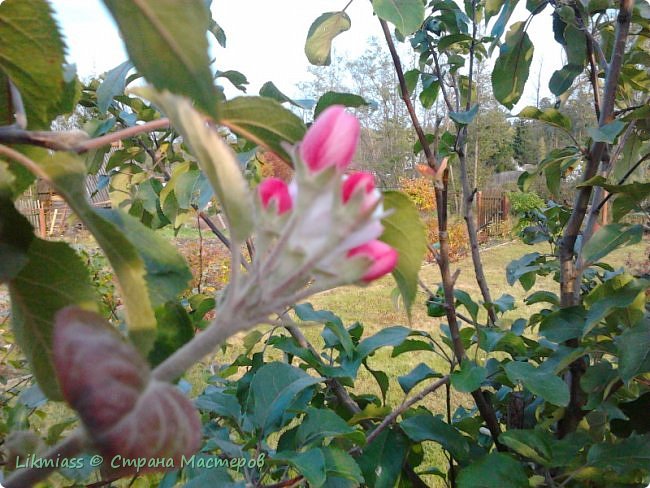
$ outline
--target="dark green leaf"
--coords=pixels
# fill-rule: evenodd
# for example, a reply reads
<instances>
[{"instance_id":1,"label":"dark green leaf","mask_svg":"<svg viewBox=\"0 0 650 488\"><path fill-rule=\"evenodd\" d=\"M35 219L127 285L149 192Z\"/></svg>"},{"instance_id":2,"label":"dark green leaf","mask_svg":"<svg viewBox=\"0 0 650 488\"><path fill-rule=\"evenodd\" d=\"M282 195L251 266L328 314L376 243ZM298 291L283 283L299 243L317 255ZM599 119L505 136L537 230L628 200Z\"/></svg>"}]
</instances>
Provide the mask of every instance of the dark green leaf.
<instances>
[{"instance_id":1,"label":"dark green leaf","mask_svg":"<svg viewBox=\"0 0 650 488\"><path fill-rule=\"evenodd\" d=\"M423 89L419 96L420 101L422 105L425 109L431 108L435 102L438 96L440 89L440 85L438 81L434 81Z\"/></svg>"},{"instance_id":2,"label":"dark green leaf","mask_svg":"<svg viewBox=\"0 0 650 488\"><path fill-rule=\"evenodd\" d=\"M615 340L619 356L619 373L622 379L627 382L637 375L643 373L650 371L650 321L647 320L634 327L627 329L620 335Z\"/></svg>"},{"instance_id":3,"label":"dark green leaf","mask_svg":"<svg viewBox=\"0 0 650 488\"><path fill-rule=\"evenodd\" d=\"M209 65L207 31L210 21L210 14L203 0L186 0L181 4L175 0L136 0L129 2L118 0L103 0L118 24L130 58L140 73L159 90L165 90L191 98L202 111L216 118L218 97Z\"/></svg>"},{"instance_id":4,"label":"dark green leaf","mask_svg":"<svg viewBox=\"0 0 650 488\"><path fill-rule=\"evenodd\" d=\"M357 348L357 353L361 358L365 358L373 353L378 349L382 347L397 346L403 342L408 337L411 332L411 330L405 327L399 326L394 326L392 327L384 328L374 335L361 341Z\"/></svg>"},{"instance_id":5,"label":"dark green leaf","mask_svg":"<svg viewBox=\"0 0 650 488\"><path fill-rule=\"evenodd\" d=\"M363 450L363 454L357 461L361 469L365 482L365 486L371 486L374 488L392 488L396 486L409 447L407 439L401 434L391 429L387 429L378 436L372 443L372 444Z\"/></svg>"},{"instance_id":6,"label":"dark green leaf","mask_svg":"<svg viewBox=\"0 0 650 488\"><path fill-rule=\"evenodd\" d=\"M556 306L560 305L559 297L555 293L545 290L540 290L533 293L524 300L527 305L533 305L539 303L549 303Z\"/></svg>"},{"instance_id":7,"label":"dark green leaf","mask_svg":"<svg viewBox=\"0 0 650 488\"><path fill-rule=\"evenodd\" d=\"M148 356L149 362L153 367L159 364L187 342L193 338L194 334L194 330L192 322L185 308L175 302L168 302L155 310L158 327L157 328L157 335L152 349Z\"/></svg>"},{"instance_id":8,"label":"dark green leaf","mask_svg":"<svg viewBox=\"0 0 650 488\"><path fill-rule=\"evenodd\" d=\"M355 108L369 105L369 103L361 96L349 93L343 93L331 91L328 91L319 98L314 111L314 118L317 118L320 113L328 107L334 105L341 105Z\"/></svg>"},{"instance_id":9,"label":"dark green leaf","mask_svg":"<svg viewBox=\"0 0 650 488\"><path fill-rule=\"evenodd\" d=\"M328 66L331 62L331 47L333 39L340 34L350 29L351 23L349 16L343 11L337 12L327 12L318 17L312 24L308 32L305 47L305 53L310 63L319 66Z\"/></svg>"},{"instance_id":10,"label":"dark green leaf","mask_svg":"<svg viewBox=\"0 0 650 488\"><path fill-rule=\"evenodd\" d=\"M569 392L567 384L560 378L556 376L552 373L535 367L531 363L517 361L513 361L506 364L504 368L509 379L514 383L521 382L532 393L541 397L549 403L560 406L566 406L569 402Z\"/></svg>"},{"instance_id":11,"label":"dark green leaf","mask_svg":"<svg viewBox=\"0 0 650 488\"><path fill-rule=\"evenodd\" d=\"M471 43L472 39L471 35L458 33L459 34L451 34L440 38L437 45L439 50L444 50L448 47L453 45L457 43L464 43L468 44Z\"/></svg>"},{"instance_id":12,"label":"dark green leaf","mask_svg":"<svg viewBox=\"0 0 650 488\"><path fill-rule=\"evenodd\" d=\"M28 220L15 209L13 202L4 198L0 198L0 256L2 256L2 260L0 260L0 283L5 283L16 276L29 260L27 253L34 237L32 228Z\"/></svg>"},{"instance_id":13,"label":"dark green leaf","mask_svg":"<svg viewBox=\"0 0 650 488\"><path fill-rule=\"evenodd\" d=\"M241 407L235 395L225 393L216 389L212 390L210 386L205 392L196 399L195 404L199 410L216 414L223 417L228 417L238 422L241 416Z\"/></svg>"},{"instance_id":14,"label":"dark green leaf","mask_svg":"<svg viewBox=\"0 0 650 488\"><path fill-rule=\"evenodd\" d=\"M273 99L281 103L289 103L297 107L302 107L300 105L280 91L272 81L267 82L260 88L259 92L259 96Z\"/></svg>"},{"instance_id":15,"label":"dark green leaf","mask_svg":"<svg viewBox=\"0 0 650 488\"><path fill-rule=\"evenodd\" d=\"M12 324L17 343L28 360L41 389L52 400L62 400L55 373L52 346L53 329L55 314L65 307L75 305L88 310L96 310L96 294L91 284L88 270L78 255L66 243L45 241L34 238L27 252L28 260L19 273L9 284L9 289L12 306Z\"/></svg>"},{"instance_id":16,"label":"dark green leaf","mask_svg":"<svg viewBox=\"0 0 650 488\"><path fill-rule=\"evenodd\" d=\"M358 465L352 457L344 450L334 447L328 447L322 449L325 459L325 463L328 479L335 478L342 478L353 482L352 486L356 486L363 482L363 476Z\"/></svg>"},{"instance_id":17,"label":"dark green leaf","mask_svg":"<svg viewBox=\"0 0 650 488\"><path fill-rule=\"evenodd\" d=\"M251 419L256 427L260 428L265 436L281 425L285 412L299 393L307 388L320 382L322 378L310 376L302 370L281 362L273 362L265 365L256 371L250 386L250 394L253 398L248 401L251 415Z\"/></svg>"},{"instance_id":18,"label":"dark green leaf","mask_svg":"<svg viewBox=\"0 0 650 488\"><path fill-rule=\"evenodd\" d=\"M307 450L301 453L285 451L276 453L273 457L274 460L287 462L294 466L305 478L311 486L318 488L322 487L326 480L326 474L325 457L321 448Z\"/></svg>"},{"instance_id":19,"label":"dark green leaf","mask_svg":"<svg viewBox=\"0 0 650 488\"><path fill-rule=\"evenodd\" d=\"M474 321L478 319L479 305L475 302L474 302L470 295L466 292L458 289L454 289L454 296L457 302L465 307Z\"/></svg>"},{"instance_id":20,"label":"dark green leaf","mask_svg":"<svg viewBox=\"0 0 650 488\"><path fill-rule=\"evenodd\" d=\"M489 454L480 460L471 464L460 471L458 478L458 488L501 488L505 487L514 488L529 488L528 477L522 465L510 456L503 453L494 452Z\"/></svg>"},{"instance_id":21,"label":"dark green leaf","mask_svg":"<svg viewBox=\"0 0 650 488\"><path fill-rule=\"evenodd\" d=\"M379 18L392 23L402 35L409 35L419 29L424 20L424 6L422 0L372 0L373 9Z\"/></svg>"},{"instance_id":22,"label":"dark green leaf","mask_svg":"<svg viewBox=\"0 0 650 488\"><path fill-rule=\"evenodd\" d=\"M409 393L416 385L425 380L431 378L442 378L441 374L433 370L424 363L419 363L409 374L398 377L398 382L400 386L405 393Z\"/></svg>"},{"instance_id":23,"label":"dark green leaf","mask_svg":"<svg viewBox=\"0 0 650 488\"><path fill-rule=\"evenodd\" d=\"M420 219L419 212L410 198L401 192L387 191L384 195L383 205L385 210L392 209L392 214L383 220L384 232L380 239L397 250L399 256L397 265L392 273L399 288L409 317L412 305L416 296L418 284L418 275L426 250L427 242L425 228Z\"/></svg>"},{"instance_id":24,"label":"dark green leaf","mask_svg":"<svg viewBox=\"0 0 650 488\"><path fill-rule=\"evenodd\" d=\"M562 308L545 316L541 322L539 331L541 335L554 342L560 343L570 339L581 337L584 329L586 311L581 307Z\"/></svg>"},{"instance_id":25,"label":"dark green leaf","mask_svg":"<svg viewBox=\"0 0 650 488\"><path fill-rule=\"evenodd\" d=\"M633 279L619 287L609 286L612 281L608 281L598 286L592 293L599 291L598 288L604 288L603 292L599 294L599 298L592 304L587 313L583 337L587 335L599 322L617 309L625 309L629 312L628 315L632 315L634 311L632 306L638 299L641 310L639 310L637 320L643 317L645 291L650 284L648 280L639 280Z\"/></svg>"},{"instance_id":26,"label":"dark green leaf","mask_svg":"<svg viewBox=\"0 0 650 488\"><path fill-rule=\"evenodd\" d=\"M291 159L280 143L284 142L294 144L301 140L305 133L306 129L301 119L274 100L262 97L238 97L223 104L221 112L222 116L220 122L239 135L274 152L285 161L290 163Z\"/></svg>"},{"instance_id":27,"label":"dark green leaf","mask_svg":"<svg viewBox=\"0 0 650 488\"><path fill-rule=\"evenodd\" d=\"M358 440L363 440L364 436L361 432L351 427L340 417L331 410L308 408L306 414L306 418L301 421L296 433L296 441L299 447L304 447L324 439L328 439L338 437L354 437Z\"/></svg>"},{"instance_id":28,"label":"dark green leaf","mask_svg":"<svg viewBox=\"0 0 650 488\"><path fill-rule=\"evenodd\" d=\"M566 92L572 85L576 77L579 76L583 69L582 66L578 66L569 64L563 67L559 70L555 71L551 77L549 83L549 89L554 95L559 96Z\"/></svg>"},{"instance_id":29,"label":"dark green leaf","mask_svg":"<svg viewBox=\"0 0 650 488\"><path fill-rule=\"evenodd\" d=\"M533 45L525 31L526 22L515 22L510 28L506 36L505 43L501 45L500 52L492 72L492 83L494 94L498 101L508 108L512 108L521 98L529 74L529 70L533 55Z\"/></svg>"},{"instance_id":30,"label":"dark green leaf","mask_svg":"<svg viewBox=\"0 0 650 488\"><path fill-rule=\"evenodd\" d=\"M486 378L487 374L487 370L483 367L477 365L473 362L468 360L463 360L460 368L452 373L450 378L452 386L458 391L464 393L468 393L478 389Z\"/></svg>"},{"instance_id":31,"label":"dark green leaf","mask_svg":"<svg viewBox=\"0 0 650 488\"><path fill-rule=\"evenodd\" d=\"M650 435L643 435L641 436L632 436L617 443L603 444L595 444L589 450L587 456L588 465L606 469L613 470L619 474L629 473L635 470L642 470L647 472L650 462Z\"/></svg>"},{"instance_id":32,"label":"dark green leaf","mask_svg":"<svg viewBox=\"0 0 650 488\"><path fill-rule=\"evenodd\" d=\"M246 92L246 87L249 83L245 75L238 71L234 70L228 70L226 71L217 71L215 78L224 78L228 80L235 88L243 92Z\"/></svg>"},{"instance_id":33,"label":"dark green leaf","mask_svg":"<svg viewBox=\"0 0 650 488\"><path fill-rule=\"evenodd\" d=\"M434 416L428 413L410 417L400 423L399 426L412 441L417 443L425 441L433 441L441 444L443 448L450 452L456 459L461 461L468 458L470 447L467 438L460 433L456 428L448 424L438 416Z\"/></svg>"},{"instance_id":34,"label":"dark green leaf","mask_svg":"<svg viewBox=\"0 0 650 488\"><path fill-rule=\"evenodd\" d=\"M525 430L513 429L503 433L498 440L520 455L528 458L540 464L546 465L553 455L547 434L548 433L534 430Z\"/></svg>"}]
</instances>

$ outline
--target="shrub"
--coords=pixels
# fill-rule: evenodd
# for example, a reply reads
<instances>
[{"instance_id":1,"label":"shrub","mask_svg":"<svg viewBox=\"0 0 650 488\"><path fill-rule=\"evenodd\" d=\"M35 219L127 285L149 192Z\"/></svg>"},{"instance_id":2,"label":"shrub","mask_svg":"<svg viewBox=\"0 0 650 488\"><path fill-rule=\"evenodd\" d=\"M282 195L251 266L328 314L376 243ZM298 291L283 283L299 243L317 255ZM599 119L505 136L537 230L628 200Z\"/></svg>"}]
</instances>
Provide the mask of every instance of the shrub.
<instances>
[{"instance_id":1,"label":"shrub","mask_svg":"<svg viewBox=\"0 0 650 488\"><path fill-rule=\"evenodd\" d=\"M450 253L450 260L456 261L467 255L470 248L466 225L463 221L453 221L448 223L448 230ZM427 229L427 234L428 242L436 248L438 247L438 242L439 234L437 218L431 216L423 219ZM434 257L430 250L426 256L427 262L434 262Z\"/></svg>"},{"instance_id":2,"label":"shrub","mask_svg":"<svg viewBox=\"0 0 650 488\"><path fill-rule=\"evenodd\" d=\"M421 212L433 212L436 208L434 191L432 183L430 179L422 177L417 178L400 178L399 183L401 190L409 196Z\"/></svg>"}]
</instances>

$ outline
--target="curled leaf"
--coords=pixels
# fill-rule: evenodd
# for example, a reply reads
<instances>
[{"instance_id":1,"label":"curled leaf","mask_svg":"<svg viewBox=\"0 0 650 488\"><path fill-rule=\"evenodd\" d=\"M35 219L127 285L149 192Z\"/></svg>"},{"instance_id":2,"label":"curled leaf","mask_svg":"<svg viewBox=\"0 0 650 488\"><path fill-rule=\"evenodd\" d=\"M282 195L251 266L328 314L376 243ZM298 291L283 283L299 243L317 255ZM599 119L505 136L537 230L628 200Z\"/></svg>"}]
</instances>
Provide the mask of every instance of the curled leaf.
<instances>
[{"instance_id":1,"label":"curled leaf","mask_svg":"<svg viewBox=\"0 0 650 488\"><path fill-rule=\"evenodd\" d=\"M179 467L183 456L189 457L199 448L201 440L201 425L198 413L188 399L176 388L170 384L151 380L148 365L132 345L124 341L117 331L97 314L68 306L57 314L54 335L54 357L57 377L64 397L78 413L97 448L106 459L131 459L146 460L142 466L121 465L110 474L122 476L136 472L160 471L162 467L154 465L157 459L173 460L174 467ZM114 463L106 463L106 468Z\"/></svg>"}]
</instances>

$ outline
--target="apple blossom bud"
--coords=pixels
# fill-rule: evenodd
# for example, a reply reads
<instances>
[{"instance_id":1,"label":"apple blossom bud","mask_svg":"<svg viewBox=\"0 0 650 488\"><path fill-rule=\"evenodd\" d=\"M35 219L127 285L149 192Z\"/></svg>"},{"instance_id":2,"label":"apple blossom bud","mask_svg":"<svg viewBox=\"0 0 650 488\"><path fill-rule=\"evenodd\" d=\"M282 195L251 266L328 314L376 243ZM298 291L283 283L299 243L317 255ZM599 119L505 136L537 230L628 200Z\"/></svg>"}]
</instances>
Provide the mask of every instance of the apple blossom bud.
<instances>
[{"instance_id":1,"label":"apple blossom bud","mask_svg":"<svg viewBox=\"0 0 650 488\"><path fill-rule=\"evenodd\" d=\"M302 160L312 172L317 172L329 167L335 166L342 171L350 164L354 155L359 138L360 130L359 122L356 117L346 112L343 106L335 105L326 109L315 121L309 129L299 147L299 153Z\"/></svg>"},{"instance_id":2,"label":"apple blossom bud","mask_svg":"<svg viewBox=\"0 0 650 488\"><path fill-rule=\"evenodd\" d=\"M349 250L347 254L349 258L360 256L368 258L372 263L360 279L367 283L376 279L392 271L397 264L398 256L397 251L387 244L377 240L373 240L355 248Z\"/></svg>"},{"instance_id":3,"label":"apple blossom bud","mask_svg":"<svg viewBox=\"0 0 650 488\"><path fill-rule=\"evenodd\" d=\"M267 209L273 200L274 201L278 215L280 215L290 210L293 205L287 184L278 178L269 178L266 179L258 185L258 192L263 208Z\"/></svg>"},{"instance_id":4,"label":"apple blossom bud","mask_svg":"<svg viewBox=\"0 0 650 488\"><path fill-rule=\"evenodd\" d=\"M343 181L342 188L342 197L343 203L347 203L350 199L355 191L360 188L364 188L365 195L372 194L375 188L373 175L366 172L357 172L350 175Z\"/></svg>"}]
</instances>

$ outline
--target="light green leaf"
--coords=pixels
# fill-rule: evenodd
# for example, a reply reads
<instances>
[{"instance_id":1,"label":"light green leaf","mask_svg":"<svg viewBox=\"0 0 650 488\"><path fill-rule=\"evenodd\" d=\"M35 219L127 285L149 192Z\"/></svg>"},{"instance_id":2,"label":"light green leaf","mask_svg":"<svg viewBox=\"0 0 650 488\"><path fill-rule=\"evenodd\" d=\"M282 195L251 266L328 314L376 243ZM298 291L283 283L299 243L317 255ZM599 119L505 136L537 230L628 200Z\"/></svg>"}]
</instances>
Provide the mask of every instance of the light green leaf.
<instances>
[{"instance_id":1,"label":"light green leaf","mask_svg":"<svg viewBox=\"0 0 650 488\"><path fill-rule=\"evenodd\" d=\"M424 6L422 0L372 0L373 9L377 16L383 20L393 23L399 32L403 35L409 35L419 29L424 20Z\"/></svg>"},{"instance_id":2,"label":"light green leaf","mask_svg":"<svg viewBox=\"0 0 650 488\"><path fill-rule=\"evenodd\" d=\"M47 174L57 192L61 194L80 220L84 223L106 255L115 273L120 290L120 294L126 308L126 320L131 338L141 352L147 355L155 339L156 321L146 283L146 271L145 264L137 250L126 237L116 226L99 215L86 199L85 181L86 169L83 159L71 153L57 153L50 158L45 158L38 162L43 172Z\"/></svg>"},{"instance_id":3,"label":"light green leaf","mask_svg":"<svg viewBox=\"0 0 650 488\"><path fill-rule=\"evenodd\" d=\"M21 1L17 0L6 0L0 4L0 68L18 88L22 96L30 129L40 129L49 128L49 123L58 113L58 104L64 93L65 83L63 69L65 47L52 14L52 8L46 0ZM2 98L3 102L0 112L12 119L13 109L8 98Z\"/></svg>"},{"instance_id":4,"label":"light green leaf","mask_svg":"<svg viewBox=\"0 0 650 488\"><path fill-rule=\"evenodd\" d=\"M529 390L534 394L539 396L551 404L559 406L567 406L569 402L569 390L567 384L560 378L556 376L551 372L536 368L531 363L516 361L511 361L504 366L508 378L514 383L521 382Z\"/></svg>"},{"instance_id":5,"label":"light green leaf","mask_svg":"<svg viewBox=\"0 0 650 488\"><path fill-rule=\"evenodd\" d=\"M469 111L457 112L450 112L449 117L455 122L460 125L469 125L473 120L476 116L478 112L478 104L475 104Z\"/></svg>"},{"instance_id":6,"label":"light green leaf","mask_svg":"<svg viewBox=\"0 0 650 488\"><path fill-rule=\"evenodd\" d=\"M393 247L399 254L398 263L392 274L400 290L409 318L412 305L416 296L418 275L426 250L427 242L425 228L420 219L419 212L409 197L400 192L388 191L384 193L384 210L392 209L393 213L383 220L384 232L381 236L381 240Z\"/></svg>"},{"instance_id":7,"label":"light green leaf","mask_svg":"<svg viewBox=\"0 0 650 488\"><path fill-rule=\"evenodd\" d=\"M250 192L234 153L222 138L211 128L206 125L203 116L194 109L188 99L165 92L158 92L149 88L138 88L137 93L149 99L161 107L168 117L173 125L183 137L184 142L189 148L198 161L199 165L209 180L224 210L232 237L242 243L250 235L253 225L253 206Z\"/></svg>"},{"instance_id":8,"label":"light green leaf","mask_svg":"<svg viewBox=\"0 0 650 488\"><path fill-rule=\"evenodd\" d=\"M460 368L452 373L450 378L451 384L458 392L467 393L477 390L485 379L487 375L487 370L483 367L478 366L474 362L467 360L463 360Z\"/></svg>"},{"instance_id":9,"label":"light green leaf","mask_svg":"<svg viewBox=\"0 0 650 488\"><path fill-rule=\"evenodd\" d=\"M495 96L500 103L511 109L521 98L529 74L529 70L533 55L533 45L525 31L526 22L515 22L506 35L505 43L501 45L500 52L492 72L492 84Z\"/></svg>"},{"instance_id":10,"label":"light green leaf","mask_svg":"<svg viewBox=\"0 0 650 488\"><path fill-rule=\"evenodd\" d=\"M627 123L617 120L615 120L601 127L597 128L590 128L587 130L591 138L596 142L604 142L609 144L613 144L616 138L622 131L625 127Z\"/></svg>"},{"instance_id":11,"label":"light green leaf","mask_svg":"<svg viewBox=\"0 0 650 488\"><path fill-rule=\"evenodd\" d=\"M83 262L73 249L64 243L33 239L27 253L28 261L17 276L8 283L12 307L12 325L17 343L27 358L42 391L52 400L61 400L62 396L56 378L52 346L54 319L57 312L68 306L75 305L91 311L97 311L96 294L90 282L89 273Z\"/></svg>"},{"instance_id":12,"label":"light green leaf","mask_svg":"<svg viewBox=\"0 0 650 488\"><path fill-rule=\"evenodd\" d=\"M107 72L103 81L96 91L97 101L97 108L101 113L105 113L109 107L114 97L124 93L126 78L127 74L134 67L130 61L126 61Z\"/></svg>"},{"instance_id":13,"label":"light green leaf","mask_svg":"<svg viewBox=\"0 0 650 488\"><path fill-rule=\"evenodd\" d=\"M527 476L523 466L516 460L504 453L492 452L478 461L474 462L461 470L458 477L458 488L501 488L505 487L514 488L529 488L528 476Z\"/></svg>"},{"instance_id":14,"label":"light green leaf","mask_svg":"<svg viewBox=\"0 0 650 488\"><path fill-rule=\"evenodd\" d=\"M564 130L570 131L572 126L571 121L568 117L564 115L558 110L554 108L547 108L543 110L530 106L528 106L521 110L517 117L524 119L528 119L541 121Z\"/></svg>"},{"instance_id":15,"label":"light green leaf","mask_svg":"<svg viewBox=\"0 0 650 488\"><path fill-rule=\"evenodd\" d=\"M217 107L218 97L209 65L207 31L210 21L210 13L203 0L186 0L180 3L176 0L134 0L127 2L120 0L103 0L116 21L124 40L129 57L139 72L159 90L168 90L173 93L186 96L194 100L200 109L214 118L218 118Z\"/></svg>"},{"instance_id":16,"label":"light green leaf","mask_svg":"<svg viewBox=\"0 0 650 488\"><path fill-rule=\"evenodd\" d=\"M640 225L629 226L624 224L609 224L599 229L583 247L582 252L583 258L586 263L593 264L619 247L639 243L643 235L643 227Z\"/></svg>"},{"instance_id":17,"label":"light green leaf","mask_svg":"<svg viewBox=\"0 0 650 488\"><path fill-rule=\"evenodd\" d=\"M291 164L291 159L286 151L282 146L283 142L294 144L300 141L304 136L306 128L301 119L274 100L262 97L238 97L222 104L220 123L226 126L237 134L272 151L285 161Z\"/></svg>"},{"instance_id":18,"label":"light green leaf","mask_svg":"<svg viewBox=\"0 0 650 488\"><path fill-rule=\"evenodd\" d=\"M330 106L335 105L341 105L355 108L369 105L369 103L361 96L349 93L343 93L331 91L328 91L319 98L314 111L314 118L317 118L321 112Z\"/></svg>"},{"instance_id":19,"label":"light green leaf","mask_svg":"<svg viewBox=\"0 0 650 488\"><path fill-rule=\"evenodd\" d=\"M331 64L331 47L333 39L340 34L350 29L351 23L349 16L343 11L337 12L327 12L318 17L312 24L308 32L305 47L305 53L310 63L319 66L326 66Z\"/></svg>"}]
</instances>

